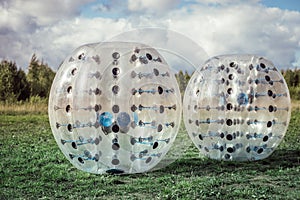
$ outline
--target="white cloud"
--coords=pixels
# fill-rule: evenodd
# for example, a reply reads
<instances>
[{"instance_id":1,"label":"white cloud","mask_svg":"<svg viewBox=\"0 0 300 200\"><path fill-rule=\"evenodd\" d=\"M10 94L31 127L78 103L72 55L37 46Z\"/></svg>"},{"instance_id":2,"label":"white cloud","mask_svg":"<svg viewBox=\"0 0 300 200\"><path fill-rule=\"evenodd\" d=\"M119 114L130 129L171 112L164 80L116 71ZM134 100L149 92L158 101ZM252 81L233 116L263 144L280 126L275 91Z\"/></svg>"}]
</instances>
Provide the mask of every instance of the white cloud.
<instances>
[{"instance_id":1,"label":"white cloud","mask_svg":"<svg viewBox=\"0 0 300 200\"><path fill-rule=\"evenodd\" d=\"M281 67L291 66L291 63L295 61L295 51L300 48L299 44L300 38L300 30L298 25L300 24L300 12L295 12L285 11L278 9L262 7L261 5L242 4L220 7L211 7L199 6L193 7L192 12L184 10L171 12L172 19L169 24L170 28L180 31L192 38L200 44L202 44L204 49L212 56L220 54L241 53L253 53L265 56Z\"/></svg>"},{"instance_id":2,"label":"white cloud","mask_svg":"<svg viewBox=\"0 0 300 200\"><path fill-rule=\"evenodd\" d=\"M67 55L71 53L74 49L82 45L89 43L99 42L111 37L116 34L118 34L126 30L131 28L131 24L127 21L123 19L119 20L108 19L98 18L91 19L81 18L76 18L76 19L67 21L63 21L53 26L45 28L39 31L30 37L31 43L35 44L34 48L39 50L39 56L44 58L48 62L52 65L53 68L57 68L59 63L64 60Z\"/></svg>"},{"instance_id":3,"label":"white cloud","mask_svg":"<svg viewBox=\"0 0 300 200\"><path fill-rule=\"evenodd\" d=\"M16 61L19 66L26 68L31 56L34 52L38 54L49 46L55 35L50 36L47 39L44 35L40 35L41 40L34 39L37 35L41 34L43 29L50 29L62 20L66 20L71 19L80 13L80 6L92 0L76 0L72 1L68 0L60 0L42 1L28 0L24 1L20 0L13 0L5 1L0 1L0 59L12 59Z\"/></svg>"},{"instance_id":4,"label":"white cloud","mask_svg":"<svg viewBox=\"0 0 300 200\"><path fill-rule=\"evenodd\" d=\"M10 1L4 1L3 6L8 12L12 13L12 17L19 18L28 17L34 23L41 26L51 24L58 21L63 18L70 18L80 14L80 6L92 1L93 0L55 0L47 1L25 0L27 1L19 0L12 0Z\"/></svg>"}]
</instances>

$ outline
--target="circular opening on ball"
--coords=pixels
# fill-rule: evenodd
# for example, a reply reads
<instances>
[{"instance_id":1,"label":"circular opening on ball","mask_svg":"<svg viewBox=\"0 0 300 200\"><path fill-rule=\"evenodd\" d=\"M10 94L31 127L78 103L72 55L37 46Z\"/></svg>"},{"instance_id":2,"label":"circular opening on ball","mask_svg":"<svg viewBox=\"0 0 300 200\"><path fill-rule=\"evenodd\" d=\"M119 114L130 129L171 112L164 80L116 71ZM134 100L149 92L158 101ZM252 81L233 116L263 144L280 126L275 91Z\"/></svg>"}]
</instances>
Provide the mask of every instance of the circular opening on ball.
<instances>
[{"instance_id":1,"label":"circular opening on ball","mask_svg":"<svg viewBox=\"0 0 300 200\"><path fill-rule=\"evenodd\" d=\"M272 96L273 94L272 90L268 90L268 96Z\"/></svg>"},{"instance_id":2,"label":"circular opening on ball","mask_svg":"<svg viewBox=\"0 0 300 200\"><path fill-rule=\"evenodd\" d=\"M74 127L70 124L67 125L67 130L70 132L72 132L73 128Z\"/></svg>"},{"instance_id":3,"label":"circular opening on ball","mask_svg":"<svg viewBox=\"0 0 300 200\"><path fill-rule=\"evenodd\" d=\"M115 77L116 76L120 73L120 69L118 68L114 68L112 69L112 73Z\"/></svg>"},{"instance_id":4,"label":"circular opening on ball","mask_svg":"<svg viewBox=\"0 0 300 200\"><path fill-rule=\"evenodd\" d=\"M271 122L273 121L268 121L267 123L267 127L271 127L273 123Z\"/></svg>"},{"instance_id":5,"label":"circular opening on ball","mask_svg":"<svg viewBox=\"0 0 300 200\"><path fill-rule=\"evenodd\" d=\"M249 65L249 70L252 70L254 68L252 64Z\"/></svg>"},{"instance_id":6,"label":"circular opening on ball","mask_svg":"<svg viewBox=\"0 0 300 200\"><path fill-rule=\"evenodd\" d=\"M227 150L228 153L233 153L234 152L234 148L232 147L228 147Z\"/></svg>"},{"instance_id":7,"label":"circular opening on ball","mask_svg":"<svg viewBox=\"0 0 300 200\"><path fill-rule=\"evenodd\" d=\"M231 119L227 119L226 122L227 125L230 126L234 123L233 122Z\"/></svg>"},{"instance_id":8,"label":"circular opening on ball","mask_svg":"<svg viewBox=\"0 0 300 200\"><path fill-rule=\"evenodd\" d=\"M114 85L112 88L112 92L115 94L118 94L119 90L120 89L118 85Z\"/></svg>"},{"instance_id":9,"label":"circular opening on ball","mask_svg":"<svg viewBox=\"0 0 300 200\"><path fill-rule=\"evenodd\" d=\"M67 89L67 93L70 94L72 93L72 86L69 86Z\"/></svg>"},{"instance_id":10,"label":"circular opening on ball","mask_svg":"<svg viewBox=\"0 0 300 200\"><path fill-rule=\"evenodd\" d=\"M114 105L112 108L112 110L114 113L118 113L119 111L120 110L118 105Z\"/></svg>"},{"instance_id":11,"label":"circular opening on ball","mask_svg":"<svg viewBox=\"0 0 300 200\"><path fill-rule=\"evenodd\" d=\"M155 68L153 70L154 75L157 76L159 75L159 70Z\"/></svg>"},{"instance_id":12,"label":"circular opening on ball","mask_svg":"<svg viewBox=\"0 0 300 200\"><path fill-rule=\"evenodd\" d=\"M263 148L259 148L257 151L258 154L261 154L263 152Z\"/></svg>"},{"instance_id":13,"label":"circular opening on ball","mask_svg":"<svg viewBox=\"0 0 300 200\"><path fill-rule=\"evenodd\" d=\"M119 150L120 146L118 143L114 143L112 146L112 149L115 150Z\"/></svg>"},{"instance_id":14,"label":"circular opening on ball","mask_svg":"<svg viewBox=\"0 0 300 200\"><path fill-rule=\"evenodd\" d=\"M236 64L233 62L232 62L228 65L231 67L235 67Z\"/></svg>"},{"instance_id":15,"label":"circular opening on ball","mask_svg":"<svg viewBox=\"0 0 300 200\"><path fill-rule=\"evenodd\" d=\"M225 154L224 158L228 160L228 158L229 160L231 156L229 154Z\"/></svg>"},{"instance_id":16,"label":"circular opening on ball","mask_svg":"<svg viewBox=\"0 0 300 200\"><path fill-rule=\"evenodd\" d=\"M229 133L226 137L227 140L231 141L233 138L234 137L230 134Z\"/></svg>"},{"instance_id":17,"label":"circular opening on ball","mask_svg":"<svg viewBox=\"0 0 300 200\"><path fill-rule=\"evenodd\" d=\"M198 136L200 140L203 140L203 137L200 133L199 136Z\"/></svg>"},{"instance_id":18,"label":"circular opening on ball","mask_svg":"<svg viewBox=\"0 0 300 200\"><path fill-rule=\"evenodd\" d=\"M97 113L101 108L101 105L97 105L97 103L94 108Z\"/></svg>"},{"instance_id":19,"label":"circular opening on ball","mask_svg":"<svg viewBox=\"0 0 300 200\"><path fill-rule=\"evenodd\" d=\"M71 110L71 107L72 106L68 105L66 107L66 111L68 114Z\"/></svg>"},{"instance_id":20,"label":"circular opening on ball","mask_svg":"<svg viewBox=\"0 0 300 200\"><path fill-rule=\"evenodd\" d=\"M224 138L225 134L222 132L221 134L220 132L220 137L223 138Z\"/></svg>"},{"instance_id":21,"label":"circular opening on ball","mask_svg":"<svg viewBox=\"0 0 300 200\"><path fill-rule=\"evenodd\" d=\"M120 54L118 52L114 52L112 55L113 59L119 59L120 58Z\"/></svg>"},{"instance_id":22,"label":"circular opening on ball","mask_svg":"<svg viewBox=\"0 0 300 200\"><path fill-rule=\"evenodd\" d=\"M146 56L148 60L152 60L152 55L148 53L146 53Z\"/></svg>"},{"instance_id":23,"label":"circular opening on ball","mask_svg":"<svg viewBox=\"0 0 300 200\"><path fill-rule=\"evenodd\" d=\"M78 59L81 60L84 58L85 54L83 53L82 53L78 55Z\"/></svg>"},{"instance_id":24,"label":"circular opening on ball","mask_svg":"<svg viewBox=\"0 0 300 200\"><path fill-rule=\"evenodd\" d=\"M77 71L77 68L73 68L75 69L72 69L71 73L73 76L76 75Z\"/></svg>"},{"instance_id":25,"label":"circular opening on ball","mask_svg":"<svg viewBox=\"0 0 300 200\"><path fill-rule=\"evenodd\" d=\"M149 163L152 159L152 157L148 157L145 162L145 163Z\"/></svg>"},{"instance_id":26,"label":"circular opening on ball","mask_svg":"<svg viewBox=\"0 0 300 200\"><path fill-rule=\"evenodd\" d=\"M222 146L220 146L219 149L222 153L224 151L224 147Z\"/></svg>"},{"instance_id":27,"label":"circular opening on ball","mask_svg":"<svg viewBox=\"0 0 300 200\"><path fill-rule=\"evenodd\" d=\"M160 86L158 86L158 93L161 94L163 93L163 88Z\"/></svg>"},{"instance_id":28,"label":"circular opening on ball","mask_svg":"<svg viewBox=\"0 0 300 200\"><path fill-rule=\"evenodd\" d=\"M228 103L226 107L227 107L227 110L232 110L233 107L231 103Z\"/></svg>"},{"instance_id":29,"label":"circular opening on ball","mask_svg":"<svg viewBox=\"0 0 300 200\"><path fill-rule=\"evenodd\" d=\"M160 132L162 131L163 127L160 123L157 128L157 131Z\"/></svg>"},{"instance_id":30,"label":"circular opening on ball","mask_svg":"<svg viewBox=\"0 0 300 200\"><path fill-rule=\"evenodd\" d=\"M96 88L95 91L95 95L100 95L101 94L101 90L98 88Z\"/></svg>"},{"instance_id":31,"label":"circular opening on ball","mask_svg":"<svg viewBox=\"0 0 300 200\"><path fill-rule=\"evenodd\" d=\"M119 132L119 126L116 124L112 126L112 131L115 133Z\"/></svg>"},{"instance_id":32,"label":"circular opening on ball","mask_svg":"<svg viewBox=\"0 0 300 200\"><path fill-rule=\"evenodd\" d=\"M269 107L269 112L273 112L274 110L274 108L271 104Z\"/></svg>"},{"instance_id":33,"label":"circular opening on ball","mask_svg":"<svg viewBox=\"0 0 300 200\"><path fill-rule=\"evenodd\" d=\"M113 165L118 165L120 163L119 159L113 159L112 162Z\"/></svg>"},{"instance_id":34,"label":"circular opening on ball","mask_svg":"<svg viewBox=\"0 0 300 200\"><path fill-rule=\"evenodd\" d=\"M99 154L95 154L94 158L95 162L98 162L100 157Z\"/></svg>"},{"instance_id":35,"label":"circular opening on ball","mask_svg":"<svg viewBox=\"0 0 300 200\"><path fill-rule=\"evenodd\" d=\"M131 61L134 62L137 60L137 57L134 53L131 57Z\"/></svg>"},{"instance_id":36,"label":"circular opening on ball","mask_svg":"<svg viewBox=\"0 0 300 200\"><path fill-rule=\"evenodd\" d=\"M264 69L266 68L265 64L264 63L260 63L260 67Z\"/></svg>"},{"instance_id":37,"label":"circular opening on ball","mask_svg":"<svg viewBox=\"0 0 300 200\"><path fill-rule=\"evenodd\" d=\"M233 93L233 89L232 88L228 88L227 92L228 94L232 94Z\"/></svg>"},{"instance_id":38,"label":"circular opening on ball","mask_svg":"<svg viewBox=\"0 0 300 200\"><path fill-rule=\"evenodd\" d=\"M153 149L156 149L158 146L158 142L154 142L153 147Z\"/></svg>"},{"instance_id":39,"label":"circular opening on ball","mask_svg":"<svg viewBox=\"0 0 300 200\"><path fill-rule=\"evenodd\" d=\"M94 143L96 145L98 145L100 142L102 138L99 136L99 138L95 138Z\"/></svg>"},{"instance_id":40,"label":"circular opening on ball","mask_svg":"<svg viewBox=\"0 0 300 200\"><path fill-rule=\"evenodd\" d=\"M84 162L83 158L79 157L78 156L78 161L82 164L84 164Z\"/></svg>"},{"instance_id":41,"label":"circular opening on ball","mask_svg":"<svg viewBox=\"0 0 300 200\"><path fill-rule=\"evenodd\" d=\"M76 142L72 142L71 145L74 149L77 149L77 145Z\"/></svg>"},{"instance_id":42,"label":"circular opening on ball","mask_svg":"<svg viewBox=\"0 0 300 200\"><path fill-rule=\"evenodd\" d=\"M263 139L264 142L268 141L269 137L268 136L264 136Z\"/></svg>"}]
</instances>

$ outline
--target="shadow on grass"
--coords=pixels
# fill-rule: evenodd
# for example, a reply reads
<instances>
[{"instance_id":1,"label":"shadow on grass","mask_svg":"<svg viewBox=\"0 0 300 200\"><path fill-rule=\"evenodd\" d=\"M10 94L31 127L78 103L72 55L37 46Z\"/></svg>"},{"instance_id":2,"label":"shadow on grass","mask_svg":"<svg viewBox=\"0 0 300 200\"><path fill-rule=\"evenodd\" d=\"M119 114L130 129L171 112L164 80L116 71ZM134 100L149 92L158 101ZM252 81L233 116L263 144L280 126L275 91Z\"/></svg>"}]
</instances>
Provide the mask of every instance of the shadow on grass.
<instances>
[{"instance_id":1,"label":"shadow on grass","mask_svg":"<svg viewBox=\"0 0 300 200\"><path fill-rule=\"evenodd\" d=\"M168 174L173 175L179 175L184 177L208 175L213 176L217 176L222 173L228 173L241 172L245 174L253 172L257 173L261 173L265 172L269 170L277 170L298 167L300 167L300 150L276 150L271 156L265 159L251 162L249 161L244 162L228 161L220 161L211 159L204 157L196 157L181 159L178 160L164 168L157 170L148 172L149 176L159 177L164 176ZM126 176L129 178L134 178L145 177L145 174L120 174L120 176ZM121 181L115 184L122 184L123 182Z\"/></svg>"},{"instance_id":2,"label":"shadow on grass","mask_svg":"<svg viewBox=\"0 0 300 200\"><path fill-rule=\"evenodd\" d=\"M268 170L276 170L296 167L300 167L300 150L276 150L271 156L263 160L255 161L240 162L232 161L220 161L214 160L207 158L193 158L183 159L176 161L170 165L165 168L152 172L158 175L169 173L174 174L190 176L191 174L196 175L201 175L206 174L217 175L221 173L230 173L238 171L249 171L264 172Z\"/></svg>"},{"instance_id":3,"label":"shadow on grass","mask_svg":"<svg viewBox=\"0 0 300 200\"><path fill-rule=\"evenodd\" d=\"M211 176L217 176L223 173L234 173L238 172L244 174L263 173L270 170L280 170L289 168L300 167L300 150L276 150L271 156L265 159L256 161L247 161L243 162L231 161L221 161L210 159L206 157L194 157L181 159L177 160L171 164L164 168L158 170L147 172L148 176L160 177L164 176L168 174L173 175L177 175L185 177L196 176L210 175ZM121 176L126 176L133 179L141 177L145 177L145 173L139 174L118 174ZM123 182L121 181L115 184L122 184Z\"/></svg>"}]
</instances>

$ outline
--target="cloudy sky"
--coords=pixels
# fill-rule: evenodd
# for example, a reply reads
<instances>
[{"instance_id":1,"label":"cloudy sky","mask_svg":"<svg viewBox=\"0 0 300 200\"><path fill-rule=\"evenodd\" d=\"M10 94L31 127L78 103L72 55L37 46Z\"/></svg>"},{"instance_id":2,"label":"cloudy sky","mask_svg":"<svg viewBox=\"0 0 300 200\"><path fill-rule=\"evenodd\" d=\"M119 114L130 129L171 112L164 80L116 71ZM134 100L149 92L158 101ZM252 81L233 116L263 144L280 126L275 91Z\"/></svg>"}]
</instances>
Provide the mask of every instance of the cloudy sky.
<instances>
[{"instance_id":1,"label":"cloudy sky","mask_svg":"<svg viewBox=\"0 0 300 200\"><path fill-rule=\"evenodd\" d=\"M55 70L70 52L82 44L98 42L109 39L124 32L147 27L155 27L175 31L195 42L210 56L237 53L249 53L264 56L275 63L280 69L290 67L300 66L300 0L294 0L38 0L0 0L0 59L14 60L20 68L26 69L33 53Z\"/></svg>"}]
</instances>

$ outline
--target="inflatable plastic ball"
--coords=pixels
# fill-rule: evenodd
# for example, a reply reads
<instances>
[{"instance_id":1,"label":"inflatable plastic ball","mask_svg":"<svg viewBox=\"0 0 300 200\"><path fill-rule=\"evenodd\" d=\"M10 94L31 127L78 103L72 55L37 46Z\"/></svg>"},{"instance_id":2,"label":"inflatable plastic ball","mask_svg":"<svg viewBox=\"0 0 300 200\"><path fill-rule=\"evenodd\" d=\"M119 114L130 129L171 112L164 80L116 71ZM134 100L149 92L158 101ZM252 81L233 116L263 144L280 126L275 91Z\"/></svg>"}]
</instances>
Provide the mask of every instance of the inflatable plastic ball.
<instances>
[{"instance_id":1,"label":"inflatable plastic ball","mask_svg":"<svg viewBox=\"0 0 300 200\"><path fill-rule=\"evenodd\" d=\"M184 122L190 137L201 153L211 158L221 160L233 160L242 161L263 159L267 157L272 153L282 140L287 130L290 118L291 108L289 92L285 80L281 74L272 63L264 58L253 55L224 55L211 58L203 66L196 70L189 82L184 96L183 109Z\"/></svg>"},{"instance_id":2,"label":"inflatable plastic ball","mask_svg":"<svg viewBox=\"0 0 300 200\"><path fill-rule=\"evenodd\" d=\"M157 165L168 151L176 137L179 128L181 117L181 97L176 80L165 60L156 50L145 44L120 42L109 42L81 46L66 58L58 70L52 85L49 102L49 116L51 128L58 146L70 162L80 170L93 173L139 173L148 171Z\"/></svg>"}]
</instances>

